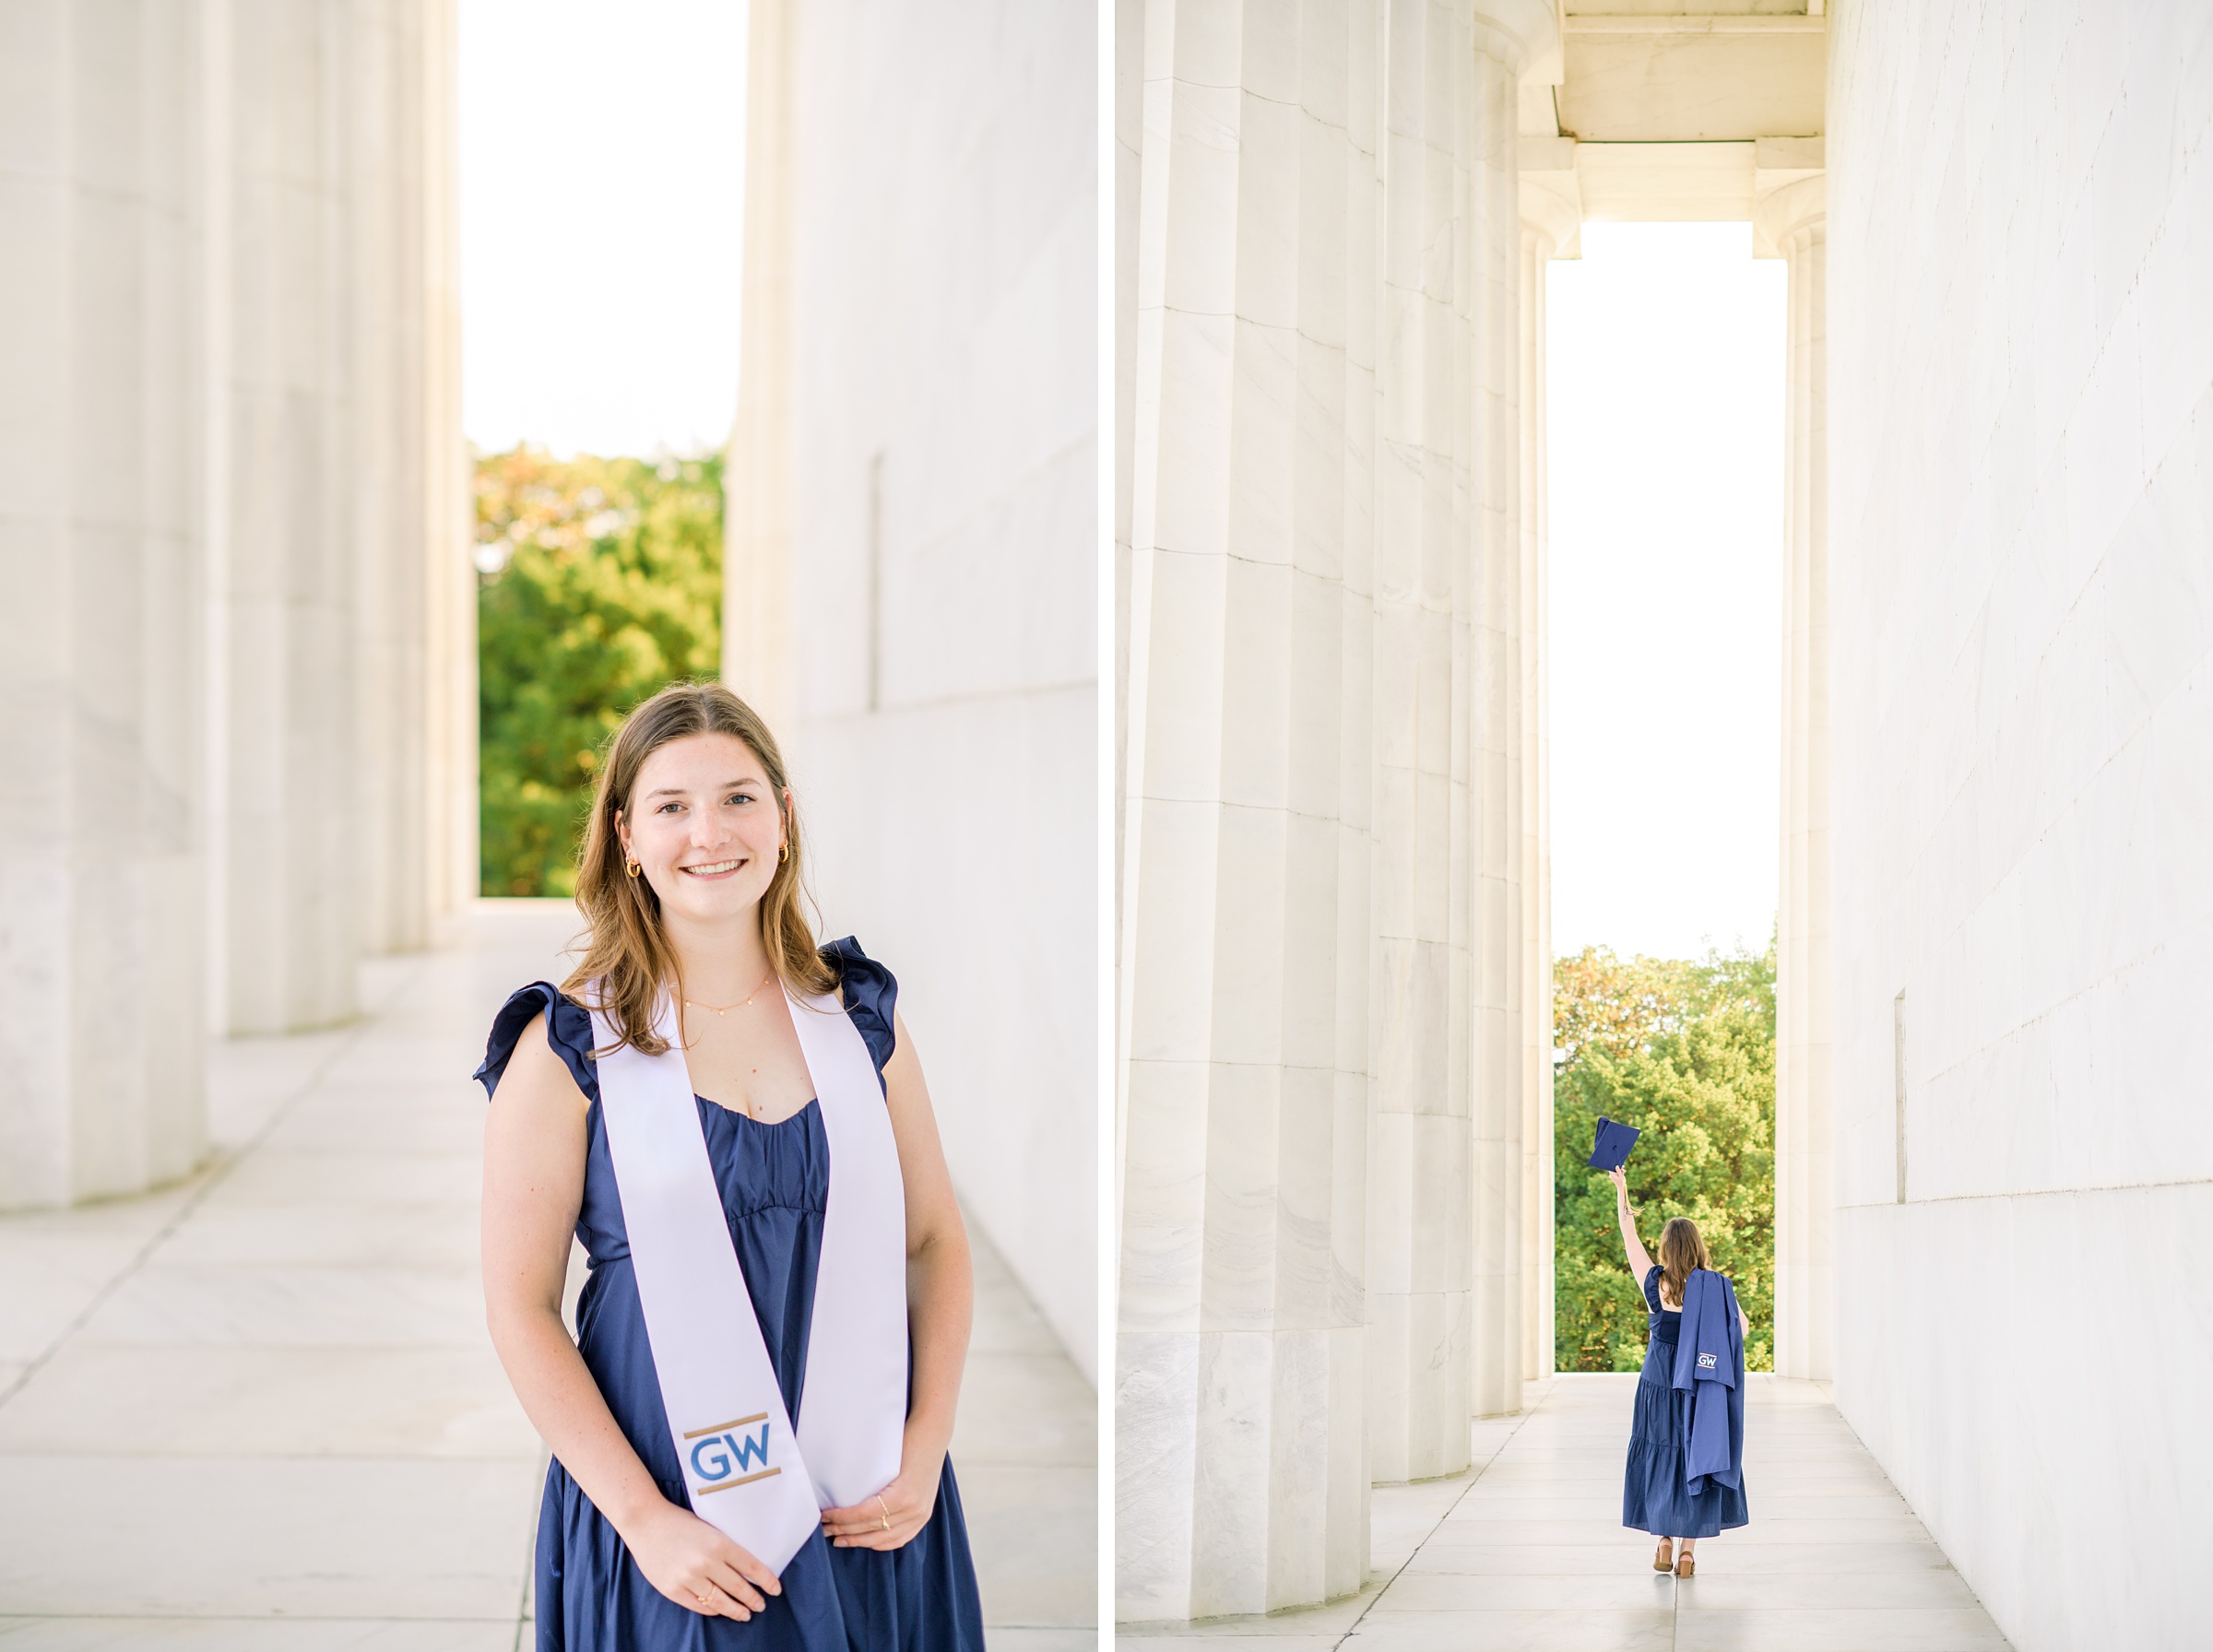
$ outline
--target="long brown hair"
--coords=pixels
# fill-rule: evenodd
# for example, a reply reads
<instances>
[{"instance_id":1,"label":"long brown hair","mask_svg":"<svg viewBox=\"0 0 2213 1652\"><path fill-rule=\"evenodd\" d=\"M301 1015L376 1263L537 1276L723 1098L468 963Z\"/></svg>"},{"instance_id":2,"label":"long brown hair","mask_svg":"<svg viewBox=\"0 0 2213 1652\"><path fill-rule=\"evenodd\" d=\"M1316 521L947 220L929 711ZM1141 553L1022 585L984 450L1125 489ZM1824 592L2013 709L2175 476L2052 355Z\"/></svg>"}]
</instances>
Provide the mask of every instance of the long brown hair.
<instances>
[{"instance_id":1,"label":"long brown hair","mask_svg":"<svg viewBox=\"0 0 2213 1652\"><path fill-rule=\"evenodd\" d=\"M1711 1268L1710 1255L1696 1222L1687 1218L1676 1217L1665 1222L1659 1242L1660 1261L1665 1280L1662 1292L1680 1307L1690 1271L1699 1268Z\"/></svg>"},{"instance_id":2,"label":"long brown hair","mask_svg":"<svg viewBox=\"0 0 2213 1652\"><path fill-rule=\"evenodd\" d=\"M838 978L822 957L803 911L802 851L799 820L786 800L787 771L774 737L757 713L719 682L671 684L633 708L614 734L602 764L577 871L575 899L590 927L584 958L562 988L572 997L597 982L595 1005L604 1010L619 1037L614 1049L627 1044L654 1056L669 1047L652 1029L658 993L679 974L661 924L659 899L645 879L626 874L619 824L632 799L640 771L650 754L677 739L710 733L735 737L760 761L782 817L788 854L775 867L758 905L762 938L774 971L793 991L814 995L830 991Z\"/></svg>"}]
</instances>

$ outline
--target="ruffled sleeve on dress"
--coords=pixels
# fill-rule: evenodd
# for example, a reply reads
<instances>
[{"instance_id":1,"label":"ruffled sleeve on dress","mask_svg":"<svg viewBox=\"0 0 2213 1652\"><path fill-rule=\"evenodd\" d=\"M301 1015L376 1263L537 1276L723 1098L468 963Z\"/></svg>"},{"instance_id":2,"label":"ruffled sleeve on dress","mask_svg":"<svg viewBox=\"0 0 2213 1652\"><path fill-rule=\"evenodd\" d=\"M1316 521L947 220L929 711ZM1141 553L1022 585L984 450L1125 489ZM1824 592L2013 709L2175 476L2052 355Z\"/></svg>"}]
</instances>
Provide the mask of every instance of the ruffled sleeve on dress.
<instances>
[{"instance_id":1,"label":"ruffled sleeve on dress","mask_svg":"<svg viewBox=\"0 0 2213 1652\"><path fill-rule=\"evenodd\" d=\"M484 1084L489 1097L496 1089L524 1029L538 1015L545 1016L550 1044L562 1058L588 1101L598 1101L595 1065L592 1060L593 1034L589 1012L542 980L515 991L495 1018L483 1062L472 1076Z\"/></svg>"},{"instance_id":2,"label":"ruffled sleeve on dress","mask_svg":"<svg viewBox=\"0 0 2213 1652\"><path fill-rule=\"evenodd\" d=\"M883 1069L894 1052L897 981L882 963L868 957L852 936L824 944L821 953L838 973L847 1013L868 1045L882 1083Z\"/></svg>"},{"instance_id":3,"label":"ruffled sleeve on dress","mask_svg":"<svg viewBox=\"0 0 2213 1652\"><path fill-rule=\"evenodd\" d=\"M1655 1265L1648 1270L1643 1281L1643 1290L1651 1313L1657 1314L1665 1312L1659 1293L1658 1283L1663 1270L1660 1266Z\"/></svg>"}]
</instances>

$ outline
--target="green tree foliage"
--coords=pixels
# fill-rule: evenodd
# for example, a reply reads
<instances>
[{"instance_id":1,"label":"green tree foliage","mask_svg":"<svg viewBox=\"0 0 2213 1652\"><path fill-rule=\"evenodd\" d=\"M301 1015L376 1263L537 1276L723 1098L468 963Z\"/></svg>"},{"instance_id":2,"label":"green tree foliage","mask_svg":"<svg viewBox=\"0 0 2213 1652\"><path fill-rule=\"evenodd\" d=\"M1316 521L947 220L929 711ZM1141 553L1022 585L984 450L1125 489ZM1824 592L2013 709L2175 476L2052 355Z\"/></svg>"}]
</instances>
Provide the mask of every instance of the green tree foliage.
<instances>
[{"instance_id":1,"label":"green tree foliage","mask_svg":"<svg viewBox=\"0 0 2213 1652\"><path fill-rule=\"evenodd\" d=\"M674 679L713 678L719 670L723 502L720 459L553 458L527 445L479 460L476 481L480 686L481 891L489 896L572 894L579 834L605 741L630 708Z\"/></svg>"},{"instance_id":2,"label":"green tree foliage","mask_svg":"<svg viewBox=\"0 0 2213 1652\"><path fill-rule=\"evenodd\" d=\"M1656 1255L1659 1231L1668 1218L1686 1215L1698 1222L1718 1269L1730 1276L1754 1328L1745 1348L1747 1369L1773 1368L1775 953L1772 943L1764 954L1711 952L1703 961L1622 960L1597 947L1556 964L1556 1043L1563 1056L1556 1082L1556 1362L1563 1371L1634 1371L1644 1359L1647 1316L1640 1288L1624 1264L1612 1183L1586 1165L1599 1115L1613 1117L1644 1131L1626 1166L1643 1243Z\"/></svg>"}]
</instances>

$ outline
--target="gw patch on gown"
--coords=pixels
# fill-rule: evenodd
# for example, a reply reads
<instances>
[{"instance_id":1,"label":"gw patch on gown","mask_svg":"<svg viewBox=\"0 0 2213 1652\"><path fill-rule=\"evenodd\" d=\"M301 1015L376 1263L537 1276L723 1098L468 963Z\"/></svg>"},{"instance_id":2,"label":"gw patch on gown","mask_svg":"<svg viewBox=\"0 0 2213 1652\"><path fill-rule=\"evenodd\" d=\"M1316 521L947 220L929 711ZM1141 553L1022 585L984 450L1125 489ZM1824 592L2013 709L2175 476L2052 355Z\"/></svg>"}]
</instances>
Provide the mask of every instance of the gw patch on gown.
<instances>
[{"instance_id":1,"label":"gw patch on gown","mask_svg":"<svg viewBox=\"0 0 2213 1652\"><path fill-rule=\"evenodd\" d=\"M555 1459L549 1468L538 1530L535 1573L537 1648L549 1652L983 1652L980 1603L956 1481L948 1460L931 1517L909 1543L891 1552L833 1548L818 1529L780 1575L783 1591L749 1622L700 1616L661 1596L636 1567L620 1536ZM588 1012L544 982L516 991L496 1017L478 1079L494 1088L525 1026L543 1015L550 1041L588 1100L586 1174L576 1233L589 1255L590 1272L577 1306L579 1350L619 1425L667 1499L689 1506L649 1347L599 1103ZM740 1264L788 1414L798 1416L829 1183L828 1143L817 1103L775 1124L763 1124L703 1099L696 1106ZM893 1053L896 982L849 938L822 950L840 974L846 1009L881 1072Z\"/></svg>"},{"instance_id":2,"label":"gw patch on gown","mask_svg":"<svg viewBox=\"0 0 2213 1652\"><path fill-rule=\"evenodd\" d=\"M1748 1504L1743 1484L1732 1489L1710 1475L1696 1497L1686 1491L1686 1447L1672 1375L1684 1316L1663 1308L1657 1287L1663 1270L1655 1265L1642 1281L1649 1310L1648 1350L1638 1383L1625 1478L1623 1525L1664 1537L1703 1539L1748 1523Z\"/></svg>"}]
</instances>

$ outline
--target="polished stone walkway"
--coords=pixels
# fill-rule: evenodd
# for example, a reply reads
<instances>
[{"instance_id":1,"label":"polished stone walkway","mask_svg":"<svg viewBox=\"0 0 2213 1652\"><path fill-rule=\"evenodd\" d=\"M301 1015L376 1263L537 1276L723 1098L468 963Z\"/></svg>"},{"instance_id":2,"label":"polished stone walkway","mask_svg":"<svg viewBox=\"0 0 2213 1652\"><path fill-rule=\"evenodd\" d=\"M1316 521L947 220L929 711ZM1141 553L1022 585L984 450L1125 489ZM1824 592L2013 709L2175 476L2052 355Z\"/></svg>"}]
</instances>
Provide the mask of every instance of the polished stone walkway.
<instances>
[{"instance_id":1,"label":"polished stone walkway","mask_svg":"<svg viewBox=\"0 0 2213 1652\"><path fill-rule=\"evenodd\" d=\"M63 1212L0 1217L0 1648L147 1648L168 1652L504 1652L528 1644L527 1563L545 1459L484 1335L476 1250L481 1093L469 1081L492 1010L515 985L562 973L553 955L573 926L573 911L546 903L487 903L468 916L448 949L365 965L363 1019L329 1033L222 1044L212 1052L213 1162L193 1180L158 1194ZM953 1452L966 1501L994 1652L1070 1652L1095 1645L1095 1429L1093 1395L1000 1264L978 1246L978 1321Z\"/></svg>"},{"instance_id":2,"label":"polished stone walkway","mask_svg":"<svg viewBox=\"0 0 2213 1652\"><path fill-rule=\"evenodd\" d=\"M1817 1386L1754 1375L1747 1394L1746 1470L1753 1524L1698 1545L1698 1575L1681 1582L1650 1570L1652 1540L1620 1527L1621 1478L1635 1376L1568 1375L1539 1386L1522 1415L1474 1425L1475 1467L1464 1476L1375 1493L1371 1585L1357 1597L1319 1609L1186 1625L1123 1625L1115 1644L1122 1652L1187 1646L1191 1639L1266 1639L1271 1652L1995 1652L2008 1644Z\"/></svg>"}]
</instances>

